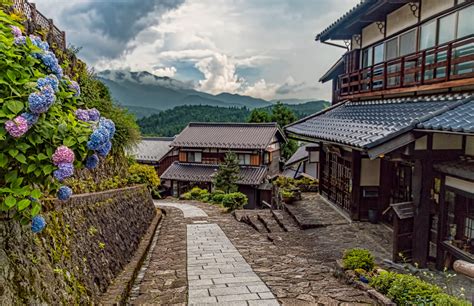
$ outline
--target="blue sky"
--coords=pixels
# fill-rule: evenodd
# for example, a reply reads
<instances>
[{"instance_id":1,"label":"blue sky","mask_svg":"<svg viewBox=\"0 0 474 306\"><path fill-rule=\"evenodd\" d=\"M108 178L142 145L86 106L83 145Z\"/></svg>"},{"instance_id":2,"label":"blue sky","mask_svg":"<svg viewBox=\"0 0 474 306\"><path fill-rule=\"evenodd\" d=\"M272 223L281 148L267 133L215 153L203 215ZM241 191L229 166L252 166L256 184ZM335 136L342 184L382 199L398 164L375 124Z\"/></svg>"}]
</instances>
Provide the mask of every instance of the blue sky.
<instances>
[{"instance_id":1,"label":"blue sky","mask_svg":"<svg viewBox=\"0 0 474 306\"><path fill-rule=\"evenodd\" d=\"M97 70L114 69L138 71L144 70L160 76L169 76L192 84L196 89L214 94L225 92L244 94L267 99L290 98L319 99L330 99L330 84L321 84L316 81L342 54L344 50L314 42L315 35L355 5L358 0L109 0L77 0L73 1L57 0L36 0L37 7L67 32L68 43L81 47L80 57Z\"/></svg>"}]
</instances>

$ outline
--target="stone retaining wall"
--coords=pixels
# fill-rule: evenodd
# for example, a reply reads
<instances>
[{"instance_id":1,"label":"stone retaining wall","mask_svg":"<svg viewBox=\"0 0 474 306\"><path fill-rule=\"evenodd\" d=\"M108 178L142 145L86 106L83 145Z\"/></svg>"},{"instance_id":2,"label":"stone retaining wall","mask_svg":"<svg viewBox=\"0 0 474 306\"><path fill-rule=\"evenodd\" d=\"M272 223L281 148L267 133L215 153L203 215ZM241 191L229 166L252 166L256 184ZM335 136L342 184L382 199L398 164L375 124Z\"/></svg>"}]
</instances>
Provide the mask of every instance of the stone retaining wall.
<instances>
[{"instance_id":1,"label":"stone retaining wall","mask_svg":"<svg viewBox=\"0 0 474 306\"><path fill-rule=\"evenodd\" d=\"M142 237L146 232L156 213L150 194L143 185L122 189L90 194L74 196L67 202L57 202L47 205L49 209L44 215L48 225L42 233L34 235L28 226L22 226L16 221L3 219L0 223L0 305L49 303L47 304L89 304L96 301L101 294L105 292L111 282L131 259Z\"/></svg>"}]
</instances>

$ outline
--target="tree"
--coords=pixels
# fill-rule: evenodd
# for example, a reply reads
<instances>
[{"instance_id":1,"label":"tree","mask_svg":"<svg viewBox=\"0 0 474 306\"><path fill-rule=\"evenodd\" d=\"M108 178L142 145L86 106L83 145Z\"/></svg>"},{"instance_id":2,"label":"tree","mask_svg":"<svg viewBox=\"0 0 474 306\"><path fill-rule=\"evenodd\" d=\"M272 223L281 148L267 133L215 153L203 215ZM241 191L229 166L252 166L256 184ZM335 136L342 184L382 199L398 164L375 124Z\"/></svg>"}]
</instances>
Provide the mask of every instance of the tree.
<instances>
[{"instance_id":1,"label":"tree","mask_svg":"<svg viewBox=\"0 0 474 306\"><path fill-rule=\"evenodd\" d=\"M236 154L232 152L228 152L225 156L224 163L220 164L217 172L213 179L213 182L215 189L220 190L226 193L232 193L238 190L237 182L240 178L240 169L238 160Z\"/></svg>"},{"instance_id":2,"label":"tree","mask_svg":"<svg viewBox=\"0 0 474 306\"><path fill-rule=\"evenodd\" d=\"M287 125L297 120L297 118L293 111L284 105L279 101L273 108L271 118L270 117L271 122L277 122L282 128Z\"/></svg>"},{"instance_id":3,"label":"tree","mask_svg":"<svg viewBox=\"0 0 474 306\"><path fill-rule=\"evenodd\" d=\"M267 112L263 110L259 109L253 109L251 113L248 120L249 123L260 123L271 122L270 114Z\"/></svg>"}]
</instances>

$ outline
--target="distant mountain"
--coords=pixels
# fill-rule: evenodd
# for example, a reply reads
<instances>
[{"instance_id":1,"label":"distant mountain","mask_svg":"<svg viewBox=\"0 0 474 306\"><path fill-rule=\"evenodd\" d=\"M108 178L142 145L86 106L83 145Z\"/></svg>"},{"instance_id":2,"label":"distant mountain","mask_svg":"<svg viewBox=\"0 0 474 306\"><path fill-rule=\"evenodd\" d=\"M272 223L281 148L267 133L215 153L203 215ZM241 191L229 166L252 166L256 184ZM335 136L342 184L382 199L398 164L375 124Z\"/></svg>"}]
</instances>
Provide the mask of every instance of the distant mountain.
<instances>
[{"instance_id":1,"label":"distant mountain","mask_svg":"<svg viewBox=\"0 0 474 306\"><path fill-rule=\"evenodd\" d=\"M213 95L198 91L193 89L191 84L184 83L167 77L159 77L147 72L134 72L118 70L106 70L97 74L98 78L108 86L114 99L119 104L133 111L145 108L158 110L159 111L173 108L177 106L188 105L205 105L225 107L246 107L250 109L268 106L273 103L264 100L250 97L225 93L217 95Z\"/></svg>"},{"instance_id":2,"label":"distant mountain","mask_svg":"<svg viewBox=\"0 0 474 306\"><path fill-rule=\"evenodd\" d=\"M233 108L204 105L190 105L188 106L180 106L159 112L150 116L144 117L139 117L138 123L140 127L141 131L144 135L163 136L173 136L177 134L190 122L247 122L251 112L248 108ZM294 111L297 118L302 118L319 111L329 106L329 103L325 101L314 101L295 105L285 105ZM260 109L270 113L272 106L268 106ZM146 109L141 110L146 111Z\"/></svg>"},{"instance_id":3,"label":"distant mountain","mask_svg":"<svg viewBox=\"0 0 474 306\"><path fill-rule=\"evenodd\" d=\"M312 101L312 99L298 99L294 98L296 99L276 99L269 101L273 103L282 102L284 104L289 104L287 105L296 104L301 104Z\"/></svg>"}]
</instances>

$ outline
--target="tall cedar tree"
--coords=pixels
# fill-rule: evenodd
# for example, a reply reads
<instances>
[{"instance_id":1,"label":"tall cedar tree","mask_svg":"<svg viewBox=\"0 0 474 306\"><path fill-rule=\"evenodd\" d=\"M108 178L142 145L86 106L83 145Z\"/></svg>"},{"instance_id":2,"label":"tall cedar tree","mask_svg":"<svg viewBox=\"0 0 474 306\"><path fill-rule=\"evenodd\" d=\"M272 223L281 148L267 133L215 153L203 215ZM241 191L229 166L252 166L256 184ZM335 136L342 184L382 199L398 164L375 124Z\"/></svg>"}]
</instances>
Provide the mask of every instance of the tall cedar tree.
<instances>
[{"instance_id":1,"label":"tall cedar tree","mask_svg":"<svg viewBox=\"0 0 474 306\"><path fill-rule=\"evenodd\" d=\"M260 109L253 109L249 117L248 122L253 123L260 123L271 122L270 114L264 110Z\"/></svg>"},{"instance_id":2,"label":"tall cedar tree","mask_svg":"<svg viewBox=\"0 0 474 306\"><path fill-rule=\"evenodd\" d=\"M213 182L215 189L220 190L227 193L237 192L238 189L237 182L240 178L240 171L239 162L236 154L232 152L228 152L225 156L224 163L220 164L217 172L213 179Z\"/></svg>"}]
</instances>

